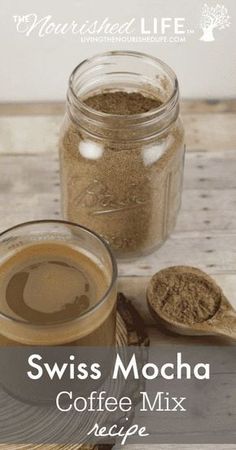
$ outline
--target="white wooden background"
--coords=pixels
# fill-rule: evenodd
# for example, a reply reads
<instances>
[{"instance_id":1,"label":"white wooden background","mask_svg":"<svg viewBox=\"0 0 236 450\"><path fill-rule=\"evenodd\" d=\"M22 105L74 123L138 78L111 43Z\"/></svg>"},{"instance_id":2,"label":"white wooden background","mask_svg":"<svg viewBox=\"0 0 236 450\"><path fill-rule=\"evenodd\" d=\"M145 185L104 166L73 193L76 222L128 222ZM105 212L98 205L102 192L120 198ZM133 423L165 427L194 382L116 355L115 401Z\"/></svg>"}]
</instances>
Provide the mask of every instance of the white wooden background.
<instances>
[{"instance_id":1,"label":"white wooden background","mask_svg":"<svg viewBox=\"0 0 236 450\"><path fill-rule=\"evenodd\" d=\"M187 101L182 104L182 114L186 131L186 141L187 147L184 188L182 206L176 229L170 238L160 250L151 255L131 263L123 263L119 265L120 281L120 289L133 298L137 307L145 319L151 339L151 345L172 342L186 343L190 345L202 343L220 345L224 342L217 338L182 337L171 335L158 329L152 320L146 307L145 294L146 285L151 275L161 268L176 264L194 265L208 272L219 282L230 301L236 308L236 101ZM0 231L23 221L46 218L61 218L60 207L59 175L57 141L64 107L60 104L8 105L0 105ZM228 446L202 446L191 446L191 450L236 449L236 445ZM187 450L190 446L156 445L152 449L165 450ZM144 449L143 446L132 446L133 449Z\"/></svg>"}]
</instances>

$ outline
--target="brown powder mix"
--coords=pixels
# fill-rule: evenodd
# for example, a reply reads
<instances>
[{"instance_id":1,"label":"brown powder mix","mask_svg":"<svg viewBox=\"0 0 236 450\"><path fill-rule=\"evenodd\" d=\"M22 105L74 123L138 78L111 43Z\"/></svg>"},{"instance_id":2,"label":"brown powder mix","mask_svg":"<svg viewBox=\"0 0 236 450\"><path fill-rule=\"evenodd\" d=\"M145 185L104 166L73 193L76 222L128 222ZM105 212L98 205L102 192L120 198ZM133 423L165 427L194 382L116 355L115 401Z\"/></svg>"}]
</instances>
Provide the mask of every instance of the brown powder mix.
<instances>
[{"instance_id":1,"label":"brown powder mix","mask_svg":"<svg viewBox=\"0 0 236 450\"><path fill-rule=\"evenodd\" d=\"M131 136L135 137L136 129L119 128L122 124L122 114L130 115L148 111L160 105L160 100L145 96L140 93L131 93L116 91L97 94L89 97L85 101L91 108L107 113L115 113L120 115L119 127L114 117L114 125L102 141L95 137L97 130L93 123L89 123L90 135L76 123L68 120L64 128L60 144L61 178L64 217L70 220L86 226L94 230L108 241L118 257L135 257L143 253L149 252L163 242L173 229L180 204L182 181L183 155L184 151L183 140L183 133L181 124L177 121L166 134L159 137L154 137L147 145L140 140L136 141L130 140ZM97 158L87 158L85 154L87 150L102 152Z\"/></svg>"},{"instance_id":2,"label":"brown powder mix","mask_svg":"<svg viewBox=\"0 0 236 450\"><path fill-rule=\"evenodd\" d=\"M175 322L191 325L192 324L205 322L213 317L219 309L222 297L222 292L215 282L207 274L196 268L181 266L172 267L162 270L153 276L148 286L147 295L148 302L152 313L165 317Z\"/></svg>"},{"instance_id":3,"label":"brown powder mix","mask_svg":"<svg viewBox=\"0 0 236 450\"><path fill-rule=\"evenodd\" d=\"M138 114L147 112L155 108L159 107L162 103L157 99L152 98L144 96L140 93L133 92L129 93L121 91L115 92L107 92L90 97L84 101L88 106L98 111L110 114L127 115Z\"/></svg>"}]
</instances>

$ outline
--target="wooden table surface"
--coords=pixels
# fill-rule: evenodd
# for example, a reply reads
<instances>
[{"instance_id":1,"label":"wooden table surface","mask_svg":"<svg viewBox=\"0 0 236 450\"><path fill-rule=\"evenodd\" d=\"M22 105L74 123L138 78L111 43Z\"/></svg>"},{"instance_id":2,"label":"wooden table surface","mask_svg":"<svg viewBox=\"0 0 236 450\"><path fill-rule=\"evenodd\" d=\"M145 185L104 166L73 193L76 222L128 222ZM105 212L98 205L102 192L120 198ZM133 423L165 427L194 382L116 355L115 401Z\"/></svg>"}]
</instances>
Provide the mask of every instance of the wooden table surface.
<instances>
[{"instance_id":1,"label":"wooden table surface","mask_svg":"<svg viewBox=\"0 0 236 450\"><path fill-rule=\"evenodd\" d=\"M196 266L211 274L222 287L227 296L236 309L236 101L186 101L182 103L182 115L185 127L187 148L182 205L176 228L170 238L161 249L151 255L130 263L119 264L120 288L126 294L134 298L135 304L145 319L151 339L151 345L172 342L193 345L202 343L219 345L223 342L215 338L190 338L174 336L159 330L153 322L146 307L145 296L145 289L150 276L160 269L171 265L186 264ZM61 217L57 142L64 109L64 104L38 104L0 105L0 231L24 221L47 218L59 219ZM236 445L226 446L191 446L191 450L236 449ZM152 449L165 450L187 450L190 446L156 445ZM141 450L145 446L136 446Z\"/></svg>"}]
</instances>

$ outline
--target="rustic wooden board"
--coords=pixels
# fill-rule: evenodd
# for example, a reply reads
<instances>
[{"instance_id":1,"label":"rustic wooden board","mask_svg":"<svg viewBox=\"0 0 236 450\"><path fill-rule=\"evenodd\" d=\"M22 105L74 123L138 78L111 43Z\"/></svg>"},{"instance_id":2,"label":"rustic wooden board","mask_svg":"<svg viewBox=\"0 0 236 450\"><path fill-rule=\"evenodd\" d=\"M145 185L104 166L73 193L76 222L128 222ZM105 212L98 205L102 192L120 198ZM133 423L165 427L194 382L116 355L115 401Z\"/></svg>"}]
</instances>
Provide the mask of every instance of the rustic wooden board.
<instances>
[{"instance_id":1,"label":"rustic wooden board","mask_svg":"<svg viewBox=\"0 0 236 450\"><path fill-rule=\"evenodd\" d=\"M31 115L29 116L38 115L63 115L65 108L65 102L31 102L23 103L0 103L0 115L4 116L13 115ZM221 112L226 113L226 112L235 113L236 111L236 100L231 98L225 99L183 99L181 102L181 110L182 114L197 113L203 114L207 112L213 114Z\"/></svg>"},{"instance_id":2,"label":"rustic wooden board","mask_svg":"<svg viewBox=\"0 0 236 450\"><path fill-rule=\"evenodd\" d=\"M227 445L223 447L220 445L192 445L185 445L177 446L173 444L169 445L162 445L154 444L156 445L151 445L147 448L153 450L236 450L236 446L234 445ZM122 446L123 450L129 449L132 450L143 450L146 448L142 445L134 445L130 446ZM120 446L119 449L120 450Z\"/></svg>"},{"instance_id":3,"label":"rustic wooden board","mask_svg":"<svg viewBox=\"0 0 236 450\"><path fill-rule=\"evenodd\" d=\"M195 265L212 274L222 273L227 274L234 274L236 270L236 250L235 245L236 239L236 180L235 176L236 162L236 155L232 152L213 152L205 153L203 159L200 151L186 153L185 180L182 207L176 228L170 238L161 249L149 256L141 258L134 262L120 264L120 276L150 276L155 271L168 265L183 264ZM57 151L56 147L49 152L19 153L1 153L0 200L0 231L22 221L44 218L60 218L60 200L59 175Z\"/></svg>"},{"instance_id":4,"label":"rustic wooden board","mask_svg":"<svg viewBox=\"0 0 236 450\"><path fill-rule=\"evenodd\" d=\"M49 104L10 104L0 105L0 151L7 152L24 152L31 153L37 151L41 152L50 151L57 146L58 135L62 118L65 108L65 104ZM186 132L186 141L188 150L220 151L227 150L234 150L236 141L236 129L235 124L236 100L227 101L186 101L182 103L181 110Z\"/></svg>"},{"instance_id":5,"label":"rustic wooden board","mask_svg":"<svg viewBox=\"0 0 236 450\"><path fill-rule=\"evenodd\" d=\"M175 231L161 249L146 257L141 258L136 261L119 263L119 289L134 299L136 306L141 313L147 325L152 345L159 345L167 342L193 345L207 343L213 345L221 345L224 341L214 338L178 337L156 327L147 309L145 298L146 286L152 274L164 267L176 264L187 264L199 267L211 274L221 286L236 309L236 158L236 101L214 101L187 101L182 104L182 113L186 131L187 152L186 159L184 188L182 206ZM26 105L0 105L0 231L17 223L29 220L47 218L60 218L60 194L57 146L60 125L62 121L63 104L44 104ZM191 446L191 450L236 450L236 446L196 446ZM190 446L152 445L153 450L187 450ZM144 450L145 446L132 446L132 450Z\"/></svg>"}]
</instances>

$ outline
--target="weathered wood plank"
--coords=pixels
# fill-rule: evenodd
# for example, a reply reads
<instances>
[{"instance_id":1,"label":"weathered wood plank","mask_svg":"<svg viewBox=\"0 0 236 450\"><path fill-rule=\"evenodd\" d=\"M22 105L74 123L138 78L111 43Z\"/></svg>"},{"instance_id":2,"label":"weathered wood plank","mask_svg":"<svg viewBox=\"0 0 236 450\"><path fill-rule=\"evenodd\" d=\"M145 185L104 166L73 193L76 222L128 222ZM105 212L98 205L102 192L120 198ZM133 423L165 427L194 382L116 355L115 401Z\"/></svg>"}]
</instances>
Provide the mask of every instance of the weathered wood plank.
<instances>
[{"instance_id":1,"label":"weathered wood plank","mask_svg":"<svg viewBox=\"0 0 236 450\"><path fill-rule=\"evenodd\" d=\"M123 445L122 447L118 446L113 447L113 450L152 450L236 450L236 445L208 445L210 444L202 445L188 445L190 444L185 445L181 444L181 446L178 444L153 444L145 445L141 444L137 445L133 444L134 445ZM22 446L18 446L9 444L0 444L0 450L24 450ZM53 445L45 445L43 450L61 450Z\"/></svg>"},{"instance_id":2,"label":"weathered wood plank","mask_svg":"<svg viewBox=\"0 0 236 450\"><path fill-rule=\"evenodd\" d=\"M5 153L13 153L27 154L49 152L56 152L58 140L59 130L62 120L62 116L18 116L0 117L0 152Z\"/></svg>"},{"instance_id":3,"label":"weathered wood plank","mask_svg":"<svg viewBox=\"0 0 236 450\"><path fill-rule=\"evenodd\" d=\"M63 115L65 108L65 102L26 102L24 103L4 103L0 104L0 115L4 116L13 115ZM208 112L212 113L225 112L223 113L232 112L236 112L236 99L182 99L181 104L181 110L182 114L187 114L192 112L197 113L204 113Z\"/></svg>"},{"instance_id":4,"label":"weathered wood plank","mask_svg":"<svg viewBox=\"0 0 236 450\"><path fill-rule=\"evenodd\" d=\"M228 274L236 272L236 254L235 249L236 233L231 235L220 233L213 235L212 230L207 233L198 233L198 235L192 233L186 236L185 233L173 234L160 249L148 256L140 258L132 264L124 262L120 263L120 276L130 276L134 275L139 276L149 275L156 271L168 266L177 265L186 265L195 266L210 273L223 273Z\"/></svg>"},{"instance_id":5,"label":"weathered wood plank","mask_svg":"<svg viewBox=\"0 0 236 450\"><path fill-rule=\"evenodd\" d=\"M183 99L180 104L181 106L181 114L198 113L202 114L207 113L212 113L210 114L219 113L236 113L236 99Z\"/></svg>"},{"instance_id":6,"label":"weathered wood plank","mask_svg":"<svg viewBox=\"0 0 236 450\"><path fill-rule=\"evenodd\" d=\"M65 110L65 102L22 102L18 103L0 103L0 116L29 116L50 115L63 115Z\"/></svg>"},{"instance_id":7,"label":"weathered wood plank","mask_svg":"<svg viewBox=\"0 0 236 450\"><path fill-rule=\"evenodd\" d=\"M0 152L25 153L55 151L57 147L59 131L63 119L62 115L20 116L0 116L0 133L1 137L0 144ZM235 113L193 113L183 115L183 119L186 132L186 142L187 150L190 151L198 149L204 151L211 151L234 150L236 141Z\"/></svg>"},{"instance_id":8,"label":"weathered wood plank","mask_svg":"<svg viewBox=\"0 0 236 450\"><path fill-rule=\"evenodd\" d=\"M236 189L236 156L235 152L229 152L223 148L222 149L214 152L200 152L202 151L187 152L186 154L184 178L184 189L217 189L224 190L225 188L230 189ZM236 148L236 139L234 143L234 148Z\"/></svg>"},{"instance_id":9,"label":"weathered wood plank","mask_svg":"<svg viewBox=\"0 0 236 450\"><path fill-rule=\"evenodd\" d=\"M186 161L185 182L182 206L177 225L171 237L161 249L149 256L142 258L131 264L123 263L119 266L121 275L148 275L165 266L184 263L197 266L211 273L234 273L236 269L236 252L235 248L236 236L236 189L233 188L235 181L236 155L230 152L213 153L205 154L203 163L206 169L198 168L198 156L201 152L187 153ZM1 230L23 221L44 218L60 218L60 203L59 172L57 151L27 155L21 154L1 154L0 196L0 213L1 219L0 226ZM210 175L204 183L200 183L198 173L205 169Z\"/></svg>"},{"instance_id":10,"label":"weathered wood plank","mask_svg":"<svg viewBox=\"0 0 236 450\"><path fill-rule=\"evenodd\" d=\"M205 114L192 114L184 115L183 119L186 135L186 145L188 150L201 149L205 151L213 151L232 150L235 148L236 138L235 114L214 113L216 114L207 113Z\"/></svg>"},{"instance_id":11,"label":"weathered wood plank","mask_svg":"<svg viewBox=\"0 0 236 450\"><path fill-rule=\"evenodd\" d=\"M199 191L199 201L207 203L211 208L211 197L202 191L209 191L218 190L218 196L220 191L232 190L230 194L225 195L225 199L228 197L227 203L231 200L231 207L236 198L236 153L223 151L219 152L213 152L204 154L200 151L186 152L184 179L184 190L195 190ZM35 169L38 165L38 170L44 173L45 169L55 171L59 170L58 153L55 146L52 150L45 152L18 152L15 154L9 151L0 153L2 167L4 166L5 175L10 179L14 177L12 170L25 172L26 170L29 175L37 169ZM12 171L7 173L10 169Z\"/></svg>"},{"instance_id":12,"label":"weathered wood plank","mask_svg":"<svg viewBox=\"0 0 236 450\"><path fill-rule=\"evenodd\" d=\"M232 445L210 445L208 444L204 445L202 444L198 445L180 444L182 445L176 444L154 444L146 446L147 445L143 445L139 444L141 445L126 445L122 446L122 450L236 450L236 446L234 444ZM113 447L114 450L120 449L120 447L116 446L117 447Z\"/></svg>"},{"instance_id":13,"label":"weathered wood plank","mask_svg":"<svg viewBox=\"0 0 236 450\"><path fill-rule=\"evenodd\" d=\"M212 189L208 184L203 190L203 187L194 189L188 189L187 181L184 184L184 189L183 193L181 211L189 211L193 214L197 211L211 211L213 212L222 211L222 204L225 210L234 212L236 200L236 191L232 189L224 188L226 189ZM188 153L186 160L190 159ZM185 172L187 178L187 166ZM222 154L222 158L224 157ZM205 192L202 191L205 190Z\"/></svg>"}]
</instances>

